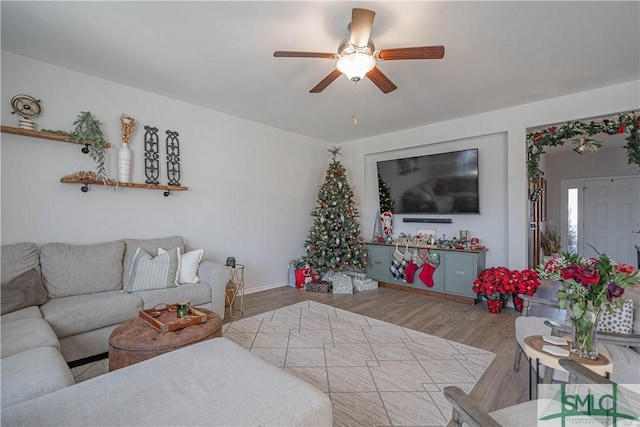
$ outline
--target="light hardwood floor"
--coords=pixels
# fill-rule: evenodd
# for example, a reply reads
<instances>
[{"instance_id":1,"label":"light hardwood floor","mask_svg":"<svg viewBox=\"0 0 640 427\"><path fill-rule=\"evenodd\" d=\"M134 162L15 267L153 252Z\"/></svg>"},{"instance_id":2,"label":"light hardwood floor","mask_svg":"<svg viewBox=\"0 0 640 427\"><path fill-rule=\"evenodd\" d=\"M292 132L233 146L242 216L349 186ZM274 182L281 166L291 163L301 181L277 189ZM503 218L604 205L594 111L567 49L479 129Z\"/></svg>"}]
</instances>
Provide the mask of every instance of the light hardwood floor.
<instances>
[{"instance_id":1,"label":"light hardwood floor","mask_svg":"<svg viewBox=\"0 0 640 427\"><path fill-rule=\"evenodd\" d=\"M345 295L323 294L303 291L288 286L246 295L244 315L234 312L234 318L225 318L224 324L242 317L248 317L305 300L312 300L419 331L487 350L498 354L495 358L470 395L488 412L528 400L528 363L523 356L519 372L513 371L513 360L516 343L514 336L514 321L521 314L510 308L504 308L499 315L489 314L484 302L475 305L446 300L440 298L386 288Z\"/></svg>"}]
</instances>

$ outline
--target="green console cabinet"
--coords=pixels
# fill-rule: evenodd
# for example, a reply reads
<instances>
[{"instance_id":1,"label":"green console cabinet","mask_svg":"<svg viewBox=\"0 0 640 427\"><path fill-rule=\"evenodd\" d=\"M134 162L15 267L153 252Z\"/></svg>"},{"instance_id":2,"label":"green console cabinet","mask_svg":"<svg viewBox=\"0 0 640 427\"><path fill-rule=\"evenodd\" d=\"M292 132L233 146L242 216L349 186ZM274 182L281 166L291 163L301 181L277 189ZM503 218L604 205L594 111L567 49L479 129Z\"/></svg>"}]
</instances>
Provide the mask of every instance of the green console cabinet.
<instances>
[{"instance_id":1,"label":"green console cabinet","mask_svg":"<svg viewBox=\"0 0 640 427\"><path fill-rule=\"evenodd\" d=\"M425 267L421 267L415 274L413 283L409 283L393 277L390 271L393 253L396 249L395 245L372 243L367 243L368 258L367 276L380 282L412 289L437 292L455 297L464 297L467 302L469 297L475 300L476 296L472 290L473 281L485 267L485 256L486 250L480 251L470 251L456 250L419 248L421 253L425 253L429 250L440 254L440 264L433 273L433 286L429 287L421 280L420 275ZM406 247L401 247L399 251L404 252ZM408 248L412 252L416 250L415 248Z\"/></svg>"},{"instance_id":2,"label":"green console cabinet","mask_svg":"<svg viewBox=\"0 0 640 427\"><path fill-rule=\"evenodd\" d=\"M456 252L448 251L443 258L442 266L444 278L444 287L443 291L447 293L475 298L476 294L472 290L472 285L474 281L485 267L485 252L474 253Z\"/></svg>"},{"instance_id":3,"label":"green console cabinet","mask_svg":"<svg viewBox=\"0 0 640 427\"><path fill-rule=\"evenodd\" d=\"M375 280L385 282L389 282L392 278L389 267L391 262L389 252L389 247L380 245L367 245L368 258L367 271L367 276Z\"/></svg>"}]
</instances>

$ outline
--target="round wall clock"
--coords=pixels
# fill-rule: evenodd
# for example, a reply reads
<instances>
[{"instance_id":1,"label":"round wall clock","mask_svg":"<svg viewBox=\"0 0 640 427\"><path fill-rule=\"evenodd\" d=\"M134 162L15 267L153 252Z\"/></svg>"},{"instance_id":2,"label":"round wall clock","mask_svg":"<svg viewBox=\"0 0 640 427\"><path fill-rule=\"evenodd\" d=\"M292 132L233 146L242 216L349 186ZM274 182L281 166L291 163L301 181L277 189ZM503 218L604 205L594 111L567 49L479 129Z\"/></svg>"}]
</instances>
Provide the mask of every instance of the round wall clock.
<instances>
[{"instance_id":1,"label":"round wall clock","mask_svg":"<svg viewBox=\"0 0 640 427\"><path fill-rule=\"evenodd\" d=\"M42 110L40 103L40 101L28 95L22 94L13 97L11 101L12 110L12 114L17 114L24 118L19 121L19 127L23 129L35 129L35 124L30 119L37 117L41 114Z\"/></svg>"}]
</instances>

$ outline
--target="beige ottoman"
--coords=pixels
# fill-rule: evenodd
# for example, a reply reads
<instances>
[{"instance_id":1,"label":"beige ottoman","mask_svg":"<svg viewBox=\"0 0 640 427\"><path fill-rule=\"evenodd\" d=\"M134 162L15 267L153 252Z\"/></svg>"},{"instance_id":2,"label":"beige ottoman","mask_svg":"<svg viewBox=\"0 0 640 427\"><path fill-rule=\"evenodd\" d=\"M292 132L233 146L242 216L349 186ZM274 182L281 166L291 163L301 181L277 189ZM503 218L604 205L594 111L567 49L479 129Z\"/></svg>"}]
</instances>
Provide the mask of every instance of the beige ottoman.
<instances>
[{"instance_id":1,"label":"beige ottoman","mask_svg":"<svg viewBox=\"0 0 640 427\"><path fill-rule=\"evenodd\" d=\"M198 310L206 314L208 318L205 323L190 326L171 332L160 333L144 320L140 318L128 319L117 326L111 334L109 340L109 371L113 371L186 346L199 342L222 336L222 321L220 317L210 310L199 308Z\"/></svg>"}]
</instances>

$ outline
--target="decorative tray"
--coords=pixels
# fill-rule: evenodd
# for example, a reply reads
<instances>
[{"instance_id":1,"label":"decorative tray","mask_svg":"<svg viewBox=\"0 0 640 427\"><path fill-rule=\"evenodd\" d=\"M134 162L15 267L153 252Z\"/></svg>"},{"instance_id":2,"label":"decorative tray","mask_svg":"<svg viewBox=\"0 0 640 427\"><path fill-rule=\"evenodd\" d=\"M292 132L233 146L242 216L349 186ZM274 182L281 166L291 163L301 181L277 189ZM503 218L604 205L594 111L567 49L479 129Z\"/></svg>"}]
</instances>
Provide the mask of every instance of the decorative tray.
<instances>
[{"instance_id":1,"label":"decorative tray","mask_svg":"<svg viewBox=\"0 0 640 427\"><path fill-rule=\"evenodd\" d=\"M140 310L139 317L148 323L148 324L161 333L170 332L185 328L189 326L205 323L208 317L207 315L194 308L189 308L189 312L187 316L179 318L177 315L177 304L170 304L162 308L156 308Z\"/></svg>"}]
</instances>

